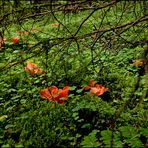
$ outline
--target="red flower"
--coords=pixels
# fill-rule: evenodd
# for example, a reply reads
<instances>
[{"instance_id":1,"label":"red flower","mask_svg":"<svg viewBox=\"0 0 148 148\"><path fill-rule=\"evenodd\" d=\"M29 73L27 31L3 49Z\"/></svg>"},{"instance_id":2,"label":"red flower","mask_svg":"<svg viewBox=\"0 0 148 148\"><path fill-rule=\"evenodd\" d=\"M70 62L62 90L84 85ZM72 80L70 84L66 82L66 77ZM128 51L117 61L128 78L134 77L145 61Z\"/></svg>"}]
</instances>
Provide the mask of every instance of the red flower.
<instances>
[{"instance_id":1,"label":"red flower","mask_svg":"<svg viewBox=\"0 0 148 148\"><path fill-rule=\"evenodd\" d=\"M61 104L64 104L65 102L68 98L69 86L66 86L62 89L61 89L57 90L59 89L55 86L51 86L51 87L41 90L40 93L41 98L46 99L50 101L57 102Z\"/></svg>"},{"instance_id":2,"label":"red flower","mask_svg":"<svg viewBox=\"0 0 148 148\"><path fill-rule=\"evenodd\" d=\"M17 44L19 42L20 38L18 37L12 37L11 39L13 43L13 44Z\"/></svg>"},{"instance_id":3,"label":"red flower","mask_svg":"<svg viewBox=\"0 0 148 148\"><path fill-rule=\"evenodd\" d=\"M32 75L39 74L43 74L45 71L37 67L37 65L31 62L28 62L26 67L24 68L26 72Z\"/></svg>"},{"instance_id":4,"label":"red flower","mask_svg":"<svg viewBox=\"0 0 148 148\"><path fill-rule=\"evenodd\" d=\"M95 84L95 81L94 80L90 80L90 81L88 85L83 87L83 90L90 90L90 94L94 94L95 96L99 96L103 94L104 94L104 92L108 91L108 88L103 87L101 84Z\"/></svg>"},{"instance_id":5,"label":"red flower","mask_svg":"<svg viewBox=\"0 0 148 148\"><path fill-rule=\"evenodd\" d=\"M90 88L95 86L95 81L94 80L90 80L88 85L83 87L83 90L89 90Z\"/></svg>"}]
</instances>

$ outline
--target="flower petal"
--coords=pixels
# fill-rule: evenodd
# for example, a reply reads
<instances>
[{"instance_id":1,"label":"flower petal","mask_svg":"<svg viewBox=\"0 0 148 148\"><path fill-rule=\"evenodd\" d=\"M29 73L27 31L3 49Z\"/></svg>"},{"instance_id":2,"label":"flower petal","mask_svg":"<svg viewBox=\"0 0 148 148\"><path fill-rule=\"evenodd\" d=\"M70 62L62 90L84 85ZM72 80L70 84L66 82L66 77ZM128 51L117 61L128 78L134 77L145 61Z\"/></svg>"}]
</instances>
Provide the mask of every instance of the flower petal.
<instances>
[{"instance_id":1,"label":"flower petal","mask_svg":"<svg viewBox=\"0 0 148 148\"><path fill-rule=\"evenodd\" d=\"M31 62L28 62L27 64L27 68L31 70L32 69L38 68L37 67L37 65Z\"/></svg>"},{"instance_id":2,"label":"flower petal","mask_svg":"<svg viewBox=\"0 0 148 148\"><path fill-rule=\"evenodd\" d=\"M14 44L18 43L20 39L19 37L12 37L11 39L13 43Z\"/></svg>"},{"instance_id":3,"label":"flower petal","mask_svg":"<svg viewBox=\"0 0 148 148\"><path fill-rule=\"evenodd\" d=\"M58 94L58 96L54 98L55 100L56 101L61 104L64 104L65 102L68 98L68 94L70 87L69 86L65 86L63 89L59 89Z\"/></svg>"},{"instance_id":4,"label":"flower petal","mask_svg":"<svg viewBox=\"0 0 148 148\"><path fill-rule=\"evenodd\" d=\"M94 80L90 80L89 82L89 86L92 87L96 86L95 85L95 81Z\"/></svg>"},{"instance_id":5,"label":"flower petal","mask_svg":"<svg viewBox=\"0 0 148 148\"><path fill-rule=\"evenodd\" d=\"M90 93L92 93L96 95L96 96L100 96L100 95L104 94L104 92L108 91L108 88L106 88L99 84L96 84L95 87L91 87Z\"/></svg>"},{"instance_id":6,"label":"flower petal","mask_svg":"<svg viewBox=\"0 0 148 148\"><path fill-rule=\"evenodd\" d=\"M140 66L144 67L146 63L147 62L143 59L137 59L139 60L134 60L134 64L133 62L134 67L139 67Z\"/></svg>"},{"instance_id":7,"label":"flower petal","mask_svg":"<svg viewBox=\"0 0 148 148\"><path fill-rule=\"evenodd\" d=\"M31 62L28 62L26 67L24 69L26 72L32 75L39 74L44 74L42 73L46 72L38 67L37 66L37 65Z\"/></svg>"},{"instance_id":8,"label":"flower petal","mask_svg":"<svg viewBox=\"0 0 148 148\"><path fill-rule=\"evenodd\" d=\"M41 90L40 93L40 97L44 99L48 99L48 100L52 101L52 96L49 91L47 87L46 89Z\"/></svg>"},{"instance_id":9,"label":"flower petal","mask_svg":"<svg viewBox=\"0 0 148 148\"><path fill-rule=\"evenodd\" d=\"M58 88L56 86L52 86L48 88L49 91L52 97L56 97L54 96L58 95Z\"/></svg>"},{"instance_id":10,"label":"flower petal","mask_svg":"<svg viewBox=\"0 0 148 148\"><path fill-rule=\"evenodd\" d=\"M41 98L50 100L51 101L57 102L61 104L64 104L68 97L68 93L70 88L69 86L66 86L62 89L57 90L59 89L55 86L51 86L51 87L41 90L40 93Z\"/></svg>"},{"instance_id":11,"label":"flower petal","mask_svg":"<svg viewBox=\"0 0 148 148\"><path fill-rule=\"evenodd\" d=\"M64 90L61 89L60 88L58 93L60 98L65 98L66 101L68 97L69 87L67 86L62 89Z\"/></svg>"},{"instance_id":12,"label":"flower petal","mask_svg":"<svg viewBox=\"0 0 148 148\"><path fill-rule=\"evenodd\" d=\"M91 93L95 94L99 92L100 90L99 89L95 87L91 87L90 92Z\"/></svg>"},{"instance_id":13,"label":"flower petal","mask_svg":"<svg viewBox=\"0 0 148 148\"><path fill-rule=\"evenodd\" d=\"M85 86L81 89L85 90L89 90L91 87L87 85L88 86Z\"/></svg>"}]
</instances>

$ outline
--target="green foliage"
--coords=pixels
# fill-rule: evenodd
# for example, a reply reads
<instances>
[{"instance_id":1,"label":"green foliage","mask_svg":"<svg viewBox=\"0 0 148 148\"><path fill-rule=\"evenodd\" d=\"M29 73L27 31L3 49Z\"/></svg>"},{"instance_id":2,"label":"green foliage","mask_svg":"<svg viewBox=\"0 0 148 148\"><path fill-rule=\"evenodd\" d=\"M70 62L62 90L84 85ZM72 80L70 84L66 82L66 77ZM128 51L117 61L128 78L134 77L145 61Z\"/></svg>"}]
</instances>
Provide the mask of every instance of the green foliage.
<instances>
[{"instance_id":1,"label":"green foliage","mask_svg":"<svg viewBox=\"0 0 148 148\"><path fill-rule=\"evenodd\" d=\"M101 131L101 136L102 136L101 140L103 141L103 144L105 144L105 147L112 147L110 146L117 147L122 147L126 146L135 147L142 147L144 146L140 139L140 134L141 136L140 130L138 130L132 126L128 125L130 126L122 126L117 130L119 131L113 132L115 131L107 130ZM147 130L146 128L145 130Z\"/></svg>"},{"instance_id":2,"label":"green foliage","mask_svg":"<svg viewBox=\"0 0 148 148\"><path fill-rule=\"evenodd\" d=\"M84 139L81 143L82 146L85 147L94 147L94 148L99 146L97 142L96 133L97 135L98 130L93 130L89 135L84 137Z\"/></svg>"},{"instance_id":3,"label":"green foliage","mask_svg":"<svg viewBox=\"0 0 148 148\"><path fill-rule=\"evenodd\" d=\"M107 147L111 147L112 136L112 132L109 130L105 130L101 131L101 134L103 142L106 146Z\"/></svg>"},{"instance_id":4,"label":"green foliage","mask_svg":"<svg viewBox=\"0 0 148 148\"><path fill-rule=\"evenodd\" d=\"M139 140L140 135L136 130L134 127L130 126L123 126L119 128L119 132L120 131L122 136L124 140L124 143L127 144L132 147L143 147L143 144L140 139Z\"/></svg>"},{"instance_id":5,"label":"green foliage","mask_svg":"<svg viewBox=\"0 0 148 148\"><path fill-rule=\"evenodd\" d=\"M123 144L120 137L120 133L118 131L104 130L102 131L101 132L101 140L103 141L103 145L106 147L123 147Z\"/></svg>"},{"instance_id":6,"label":"green foliage","mask_svg":"<svg viewBox=\"0 0 148 148\"><path fill-rule=\"evenodd\" d=\"M63 107L58 104L46 101L41 101L39 97L39 90L45 85L38 81L41 77L30 77L29 75L25 75L23 71L17 75L12 73L11 77L4 78L1 82L1 106L4 107L0 109L1 111L0 119L1 125L1 133L0 142L3 147L22 146L28 147L29 146L42 146L46 147L51 146L81 146L79 145L86 147L91 146L95 147L102 146L110 147L112 143L113 147L122 147L126 145L133 147L139 147L144 146L140 139L142 135L144 140L147 136L146 127L146 123L144 122L146 118L144 114L146 114L145 110L141 108L140 112L136 113L130 111L126 113L122 113L116 125L119 129L115 130L112 136L112 132L110 128L110 122L113 118L117 107L114 106L114 102L107 102L98 97L86 95L82 96L82 91L81 89L77 91L77 86L72 86L70 91L76 91L79 95L71 94L67 103ZM143 129L139 130L129 125L143 126ZM120 105L120 103L118 102L115 104Z\"/></svg>"},{"instance_id":7,"label":"green foliage","mask_svg":"<svg viewBox=\"0 0 148 148\"><path fill-rule=\"evenodd\" d=\"M5 44L4 48L0 48L0 67L1 71L0 76L0 146L3 147L94 147L145 147L148 138L147 119L147 103L148 95L143 99L140 104L140 100L143 95L143 90L147 90L146 83L146 76L138 77L138 69L133 66L133 60L138 59L142 56L143 48L143 40L147 39L146 23L141 20L141 24L131 27L135 22L125 28L120 27L113 29L114 27L124 25L126 23L134 22L139 18L143 17L143 13L141 10L141 2L134 3L134 8L132 2L119 2L115 5L96 10L85 22L86 17L91 14L89 9L75 14L63 12L55 10L55 15L60 22L58 22L52 14L40 17L40 15L33 18L28 18L29 15L33 16L36 11L42 11L38 14L44 14L45 4L26 5L25 1L20 3L22 7L14 7L13 1L9 3L0 2L0 5L6 5L3 10L5 14L0 13L0 17L5 16L0 29L0 34L4 29L4 36L8 40ZM39 94L40 90L51 86L56 85L59 89L69 84L70 88L68 99L64 105L59 104L48 100L42 100ZM107 92L100 96L89 95L89 91L83 91L83 86L86 86L92 78L98 83L108 88ZM36 64L46 72L42 75L31 75L23 70L28 60ZM132 95L132 101L128 103L125 109L120 112L120 116L116 119L116 113ZM20 43L13 45L11 40L11 36L20 36ZM97 7L103 6L108 2L94 1L91 5ZM134 90L137 78L140 78L138 89ZM99 30L101 31L97 33L95 38L91 32ZM25 32L26 34L21 35L17 32ZM135 14L131 13L135 7ZM60 26L53 26L60 23ZM78 29L81 30L75 35ZM133 108L139 104L138 108ZM10 7L10 16L8 11ZM38 31L34 33L33 29Z\"/></svg>"}]
</instances>

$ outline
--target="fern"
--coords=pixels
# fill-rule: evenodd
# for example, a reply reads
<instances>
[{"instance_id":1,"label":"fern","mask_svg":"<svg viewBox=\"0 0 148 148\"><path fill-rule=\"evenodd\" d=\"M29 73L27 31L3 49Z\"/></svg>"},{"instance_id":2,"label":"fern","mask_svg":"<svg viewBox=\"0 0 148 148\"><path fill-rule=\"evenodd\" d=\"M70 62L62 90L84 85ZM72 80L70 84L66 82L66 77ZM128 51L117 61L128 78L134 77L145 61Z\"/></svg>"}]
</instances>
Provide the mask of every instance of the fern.
<instances>
[{"instance_id":1,"label":"fern","mask_svg":"<svg viewBox=\"0 0 148 148\"><path fill-rule=\"evenodd\" d=\"M143 144L139 138L140 138L140 134L138 133L134 127L130 126L123 126L119 128L119 132L120 131L122 136L124 140L124 143L129 145L130 146L134 148L135 147L143 147Z\"/></svg>"},{"instance_id":2,"label":"fern","mask_svg":"<svg viewBox=\"0 0 148 148\"><path fill-rule=\"evenodd\" d=\"M84 139L81 143L82 146L85 147L93 147L94 148L99 146L99 143L98 145L96 135L98 131L99 130L93 130L89 135L84 137Z\"/></svg>"},{"instance_id":3,"label":"fern","mask_svg":"<svg viewBox=\"0 0 148 148\"><path fill-rule=\"evenodd\" d=\"M102 140L106 147L111 147L112 133L110 130L105 130L101 131L101 136L102 136L101 140Z\"/></svg>"}]
</instances>

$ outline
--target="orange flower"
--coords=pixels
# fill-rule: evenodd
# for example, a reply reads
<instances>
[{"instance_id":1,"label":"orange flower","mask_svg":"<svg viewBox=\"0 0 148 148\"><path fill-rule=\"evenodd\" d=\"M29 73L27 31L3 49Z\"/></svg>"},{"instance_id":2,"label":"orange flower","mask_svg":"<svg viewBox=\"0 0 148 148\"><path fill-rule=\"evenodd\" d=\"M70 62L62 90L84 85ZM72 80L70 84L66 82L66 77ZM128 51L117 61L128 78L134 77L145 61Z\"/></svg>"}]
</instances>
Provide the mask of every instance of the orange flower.
<instances>
[{"instance_id":1,"label":"orange flower","mask_svg":"<svg viewBox=\"0 0 148 148\"><path fill-rule=\"evenodd\" d=\"M101 84L95 84L95 81L94 80L90 80L90 81L88 85L83 87L83 90L90 90L90 94L94 94L96 96L102 96L100 95L104 94L104 92L108 91L108 88L103 87Z\"/></svg>"},{"instance_id":2,"label":"orange flower","mask_svg":"<svg viewBox=\"0 0 148 148\"><path fill-rule=\"evenodd\" d=\"M53 101L52 100L52 95L51 95L49 90L48 89L48 88L41 90L40 93L41 98L49 100Z\"/></svg>"},{"instance_id":3,"label":"orange flower","mask_svg":"<svg viewBox=\"0 0 148 148\"><path fill-rule=\"evenodd\" d=\"M147 62L143 59L140 59L132 61L135 62L132 64L136 67L142 66L144 69L144 67L146 63Z\"/></svg>"},{"instance_id":4,"label":"orange flower","mask_svg":"<svg viewBox=\"0 0 148 148\"><path fill-rule=\"evenodd\" d=\"M43 74L45 71L37 67L37 65L31 62L28 62L26 67L24 68L26 72L32 75L39 74Z\"/></svg>"},{"instance_id":5,"label":"orange flower","mask_svg":"<svg viewBox=\"0 0 148 148\"><path fill-rule=\"evenodd\" d=\"M95 86L95 81L94 80L90 80L88 85L83 87L83 90L87 90L92 89L90 88Z\"/></svg>"},{"instance_id":6,"label":"orange flower","mask_svg":"<svg viewBox=\"0 0 148 148\"><path fill-rule=\"evenodd\" d=\"M17 44L19 42L20 38L18 37L12 37L11 39L13 43L13 44Z\"/></svg>"},{"instance_id":7,"label":"orange flower","mask_svg":"<svg viewBox=\"0 0 148 148\"><path fill-rule=\"evenodd\" d=\"M68 98L69 86L66 86L62 89L61 89L57 90L59 89L55 86L51 86L51 87L41 90L40 93L41 98L46 99L50 101L57 102L61 104L64 104L65 102Z\"/></svg>"}]
</instances>

